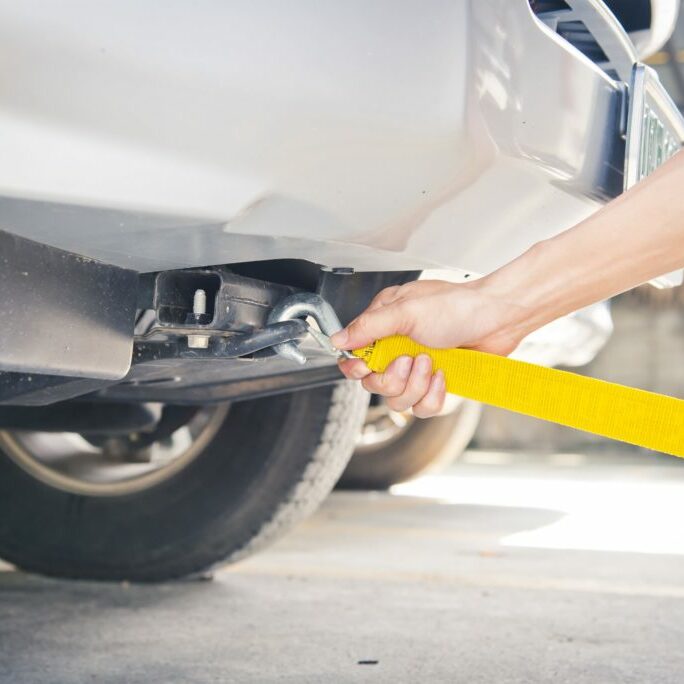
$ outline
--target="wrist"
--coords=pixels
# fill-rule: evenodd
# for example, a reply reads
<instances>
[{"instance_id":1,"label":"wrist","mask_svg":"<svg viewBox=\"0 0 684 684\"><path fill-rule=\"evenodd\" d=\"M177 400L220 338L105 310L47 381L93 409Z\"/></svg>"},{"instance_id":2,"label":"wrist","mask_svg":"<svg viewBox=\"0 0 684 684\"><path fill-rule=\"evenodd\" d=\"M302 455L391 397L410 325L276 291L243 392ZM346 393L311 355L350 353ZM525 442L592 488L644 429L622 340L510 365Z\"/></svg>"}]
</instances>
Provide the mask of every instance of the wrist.
<instances>
[{"instance_id":1,"label":"wrist","mask_svg":"<svg viewBox=\"0 0 684 684\"><path fill-rule=\"evenodd\" d=\"M561 290L561 278L568 278L567 273L554 273L548 267L548 257L549 245L546 240L533 245L517 259L494 271L490 274L470 283L471 287L488 299L497 302L500 308L501 327L509 330L512 334L521 339L529 333L563 314L557 313L558 305L555 295Z\"/></svg>"}]
</instances>

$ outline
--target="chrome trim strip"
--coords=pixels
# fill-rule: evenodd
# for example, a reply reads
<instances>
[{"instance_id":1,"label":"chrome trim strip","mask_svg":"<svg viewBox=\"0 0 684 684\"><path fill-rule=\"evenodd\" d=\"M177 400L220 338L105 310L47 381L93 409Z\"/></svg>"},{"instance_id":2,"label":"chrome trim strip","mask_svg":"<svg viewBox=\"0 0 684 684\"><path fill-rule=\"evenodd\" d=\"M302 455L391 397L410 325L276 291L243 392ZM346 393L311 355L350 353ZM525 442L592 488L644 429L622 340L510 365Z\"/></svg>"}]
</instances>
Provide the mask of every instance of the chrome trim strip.
<instances>
[{"instance_id":1,"label":"chrome trim strip","mask_svg":"<svg viewBox=\"0 0 684 684\"><path fill-rule=\"evenodd\" d=\"M679 139L680 147L684 144L684 118L677 107L661 84L655 70L640 63L634 66L631 81L625 157L624 189L628 189L650 172L644 165L647 161L647 139L642 130L647 106L654 111L662 127L667 127L670 134ZM654 128L655 123L649 127L648 138L652 143L657 132ZM650 99L650 106L646 101Z\"/></svg>"},{"instance_id":2,"label":"chrome trim strip","mask_svg":"<svg viewBox=\"0 0 684 684\"><path fill-rule=\"evenodd\" d=\"M676 140L680 150L684 144L684 118L677 107L661 84L656 72L650 67L640 63L634 65L631 81L625 155L624 190L628 189L647 176L676 152ZM684 271L682 269L649 281L656 287L673 287L681 284L684 279ZM672 139L665 154L660 148L658 156L655 161L649 153L660 144L657 138L665 139L665 135Z\"/></svg>"}]
</instances>

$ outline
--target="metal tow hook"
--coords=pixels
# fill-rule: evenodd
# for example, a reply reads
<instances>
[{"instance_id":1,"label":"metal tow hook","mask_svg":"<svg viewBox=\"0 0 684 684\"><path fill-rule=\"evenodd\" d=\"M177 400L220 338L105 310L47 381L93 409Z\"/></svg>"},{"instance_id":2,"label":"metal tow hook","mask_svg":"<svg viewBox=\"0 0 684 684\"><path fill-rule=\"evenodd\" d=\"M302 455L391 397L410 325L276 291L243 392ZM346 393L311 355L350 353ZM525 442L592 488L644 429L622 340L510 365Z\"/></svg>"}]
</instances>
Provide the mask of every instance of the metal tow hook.
<instances>
[{"instance_id":1,"label":"metal tow hook","mask_svg":"<svg viewBox=\"0 0 684 684\"><path fill-rule=\"evenodd\" d=\"M335 349L330 340L330 336L342 328L340 321L332 306L318 294L310 293L297 293L282 300L273 308L267 319L268 324L298 318L312 317L316 322L320 331L309 325L309 333L325 351L337 357L353 358L349 352ZM306 363L306 356L294 341L274 345L273 350L279 355L302 364Z\"/></svg>"}]
</instances>

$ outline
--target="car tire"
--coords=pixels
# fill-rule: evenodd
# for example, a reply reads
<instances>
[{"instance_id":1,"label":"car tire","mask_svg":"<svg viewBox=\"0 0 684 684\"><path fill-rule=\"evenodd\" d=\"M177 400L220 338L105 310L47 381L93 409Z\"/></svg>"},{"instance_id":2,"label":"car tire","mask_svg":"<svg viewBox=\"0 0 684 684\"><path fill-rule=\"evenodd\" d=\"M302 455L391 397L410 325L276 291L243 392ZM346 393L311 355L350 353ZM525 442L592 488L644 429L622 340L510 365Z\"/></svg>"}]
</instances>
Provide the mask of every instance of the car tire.
<instances>
[{"instance_id":1,"label":"car tire","mask_svg":"<svg viewBox=\"0 0 684 684\"><path fill-rule=\"evenodd\" d=\"M351 489L384 490L395 484L411 479L428 470L435 471L446 467L461 455L473 437L480 419L481 405L476 402L463 400L456 410L449 414L424 420L414 419L393 438L376 444L358 446L338 484L338 488Z\"/></svg>"},{"instance_id":2,"label":"car tire","mask_svg":"<svg viewBox=\"0 0 684 684\"><path fill-rule=\"evenodd\" d=\"M219 563L238 560L274 540L318 506L333 487L351 455L366 412L368 397L355 383L343 382L309 390L235 403L207 445L183 469L149 487L118 496L89 495L65 490L47 483L9 456L6 447L0 457L0 557L21 568L51 576L103 580L161 581L202 572Z\"/></svg>"}]
</instances>

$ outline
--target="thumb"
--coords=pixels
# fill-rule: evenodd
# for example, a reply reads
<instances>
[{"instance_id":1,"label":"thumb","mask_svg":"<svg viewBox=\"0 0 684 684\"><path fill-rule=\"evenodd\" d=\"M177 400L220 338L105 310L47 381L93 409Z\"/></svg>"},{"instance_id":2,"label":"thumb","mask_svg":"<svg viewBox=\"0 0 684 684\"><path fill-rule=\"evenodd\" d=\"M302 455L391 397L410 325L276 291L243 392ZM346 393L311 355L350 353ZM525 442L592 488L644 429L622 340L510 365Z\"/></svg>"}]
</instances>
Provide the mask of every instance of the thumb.
<instances>
[{"instance_id":1,"label":"thumb","mask_svg":"<svg viewBox=\"0 0 684 684\"><path fill-rule=\"evenodd\" d=\"M331 338L333 345L339 349L349 350L364 347L381 338L396 334L406 334L406 319L401 301L372 310L367 310L350 323L346 328L334 334Z\"/></svg>"}]
</instances>

